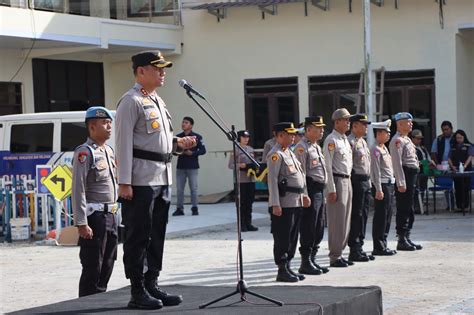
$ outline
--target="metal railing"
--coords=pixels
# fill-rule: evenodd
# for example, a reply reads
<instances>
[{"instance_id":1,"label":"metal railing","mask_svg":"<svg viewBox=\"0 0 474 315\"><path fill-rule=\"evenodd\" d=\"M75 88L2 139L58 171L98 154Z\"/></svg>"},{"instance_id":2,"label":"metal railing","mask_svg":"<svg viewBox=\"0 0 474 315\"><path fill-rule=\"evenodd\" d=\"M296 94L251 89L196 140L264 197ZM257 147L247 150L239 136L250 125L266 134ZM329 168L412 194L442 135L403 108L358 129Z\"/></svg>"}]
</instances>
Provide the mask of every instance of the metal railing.
<instances>
[{"instance_id":1,"label":"metal railing","mask_svg":"<svg viewBox=\"0 0 474 315\"><path fill-rule=\"evenodd\" d=\"M182 5L181 0L0 0L0 6L4 6L42 11L48 11L58 13L96 17L119 20L125 20L150 23L172 24L182 26L182 20L181 16Z\"/></svg>"}]
</instances>

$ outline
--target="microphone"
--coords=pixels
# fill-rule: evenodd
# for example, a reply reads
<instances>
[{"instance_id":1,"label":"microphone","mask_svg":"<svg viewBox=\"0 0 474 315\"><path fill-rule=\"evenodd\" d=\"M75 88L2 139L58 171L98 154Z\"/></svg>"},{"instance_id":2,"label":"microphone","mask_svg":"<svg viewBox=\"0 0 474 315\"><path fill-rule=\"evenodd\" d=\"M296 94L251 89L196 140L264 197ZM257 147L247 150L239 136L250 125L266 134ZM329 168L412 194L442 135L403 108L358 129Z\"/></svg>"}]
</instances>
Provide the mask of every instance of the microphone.
<instances>
[{"instance_id":1,"label":"microphone","mask_svg":"<svg viewBox=\"0 0 474 315\"><path fill-rule=\"evenodd\" d=\"M189 93L193 93L200 97L200 98L205 99L205 97L191 86L186 80L182 79L180 80L179 81L179 85L183 88Z\"/></svg>"}]
</instances>

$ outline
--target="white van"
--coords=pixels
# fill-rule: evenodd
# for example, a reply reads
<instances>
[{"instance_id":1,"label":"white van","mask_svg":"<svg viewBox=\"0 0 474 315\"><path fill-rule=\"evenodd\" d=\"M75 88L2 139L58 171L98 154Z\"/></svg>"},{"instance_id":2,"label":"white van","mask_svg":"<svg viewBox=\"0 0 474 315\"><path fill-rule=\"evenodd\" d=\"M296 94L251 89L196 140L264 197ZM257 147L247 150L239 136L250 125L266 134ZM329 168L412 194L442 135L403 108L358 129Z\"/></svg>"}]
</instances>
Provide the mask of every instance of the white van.
<instances>
[{"instance_id":1,"label":"white van","mask_svg":"<svg viewBox=\"0 0 474 315\"><path fill-rule=\"evenodd\" d=\"M34 179L36 170L36 165L47 164L51 165L64 164L71 165L74 149L79 145L85 142L87 137L87 131L85 125L85 111L77 111L73 112L54 112L12 115L0 116L0 177L9 180L14 176L19 177L24 174L30 179ZM112 132L112 136L107 143L113 146L114 142L114 132Z\"/></svg>"}]
</instances>

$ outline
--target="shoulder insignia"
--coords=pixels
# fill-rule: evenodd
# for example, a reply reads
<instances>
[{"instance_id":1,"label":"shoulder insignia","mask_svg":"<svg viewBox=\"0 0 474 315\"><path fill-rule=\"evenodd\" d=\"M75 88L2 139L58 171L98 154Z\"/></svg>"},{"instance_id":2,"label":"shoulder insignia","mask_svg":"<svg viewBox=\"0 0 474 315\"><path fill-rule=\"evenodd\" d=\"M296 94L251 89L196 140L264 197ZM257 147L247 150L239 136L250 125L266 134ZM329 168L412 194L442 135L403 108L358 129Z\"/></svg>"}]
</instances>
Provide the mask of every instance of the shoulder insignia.
<instances>
[{"instance_id":1,"label":"shoulder insignia","mask_svg":"<svg viewBox=\"0 0 474 315\"><path fill-rule=\"evenodd\" d=\"M400 138L399 140L398 138L395 142L396 147L399 148L400 148L401 142Z\"/></svg>"},{"instance_id":2,"label":"shoulder insignia","mask_svg":"<svg viewBox=\"0 0 474 315\"><path fill-rule=\"evenodd\" d=\"M78 154L78 160L81 164L85 163L85 162L87 159L88 153L87 151L83 151Z\"/></svg>"},{"instance_id":3,"label":"shoulder insignia","mask_svg":"<svg viewBox=\"0 0 474 315\"><path fill-rule=\"evenodd\" d=\"M271 158L272 161L275 162L279 160L279 155L276 153L274 153Z\"/></svg>"},{"instance_id":4,"label":"shoulder insignia","mask_svg":"<svg viewBox=\"0 0 474 315\"><path fill-rule=\"evenodd\" d=\"M142 87L140 90L140 91L144 96L148 96L148 92Z\"/></svg>"},{"instance_id":5,"label":"shoulder insignia","mask_svg":"<svg viewBox=\"0 0 474 315\"><path fill-rule=\"evenodd\" d=\"M304 152L305 151L303 147L298 147L297 149L297 153L300 155L302 155Z\"/></svg>"},{"instance_id":6,"label":"shoulder insignia","mask_svg":"<svg viewBox=\"0 0 474 315\"><path fill-rule=\"evenodd\" d=\"M329 143L328 145L328 149L329 151L333 151L335 148L335 144L333 143Z\"/></svg>"},{"instance_id":7,"label":"shoulder insignia","mask_svg":"<svg viewBox=\"0 0 474 315\"><path fill-rule=\"evenodd\" d=\"M380 155L380 151L376 149L374 149L374 155L378 158Z\"/></svg>"}]
</instances>

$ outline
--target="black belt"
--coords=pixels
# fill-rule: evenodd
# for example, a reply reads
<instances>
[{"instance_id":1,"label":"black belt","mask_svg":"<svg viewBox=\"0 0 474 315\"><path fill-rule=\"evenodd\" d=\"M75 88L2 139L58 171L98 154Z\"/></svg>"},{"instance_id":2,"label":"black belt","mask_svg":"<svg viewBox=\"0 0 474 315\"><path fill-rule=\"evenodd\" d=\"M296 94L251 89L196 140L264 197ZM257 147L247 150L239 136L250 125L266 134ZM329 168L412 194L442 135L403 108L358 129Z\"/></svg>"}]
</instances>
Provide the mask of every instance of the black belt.
<instances>
[{"instance_id":1,"label":"black belt","mask_svg":"<svg viewBox=\"0 0 474 315\"><path fill-rule=\"evenodd\" d=\"M308 184L308 188L313 187L317 190L321 191L324 190L324 189L326 185L323 183L318 182L314 180L314 179L310 177L306 177L306 180Z\"/></svg>"},{"instance_id":2,"label":"black belt","mask_svg":"<svg viewBox=\"0 0 474 315\"><path fill-rule=\"evenodd\" d=\"M133 148L133 157L141 159L149 160L158 162L162 162L167 163L171 162L172 157L172 153L160 153L152 152Z\"/></svg>"},{"instance_id":3,"label":"black belt","mask_svg":"<svg viewBox=\"0 0 474 315\"><path fill-rule=\"evenodd\" d=\"M341 174L333 173L334 178L335 177L348 178L352 177L349 175Z\"/></svg>"},{"instance_id":4,"label":"black belt","mask_svg":"<svg viewBox=\"0 0 474 315\"><path fill-rule=\"evenodd\" d=\"M300 194L304 193L304 189L302 188L292 187L286 186L285 189L286 192L288 192Z\"/></svg>"},{"instance_id":5,"label":"black belt","mask_svg":"<svg viewBox=\"0 0 474 315\"><path fill-rule=\"evenodd\" d=\"M370 176L366 175L356 174L352 174L352 178L353 180L366 181L370 180Z\"/></svg>"}]
</instances>

